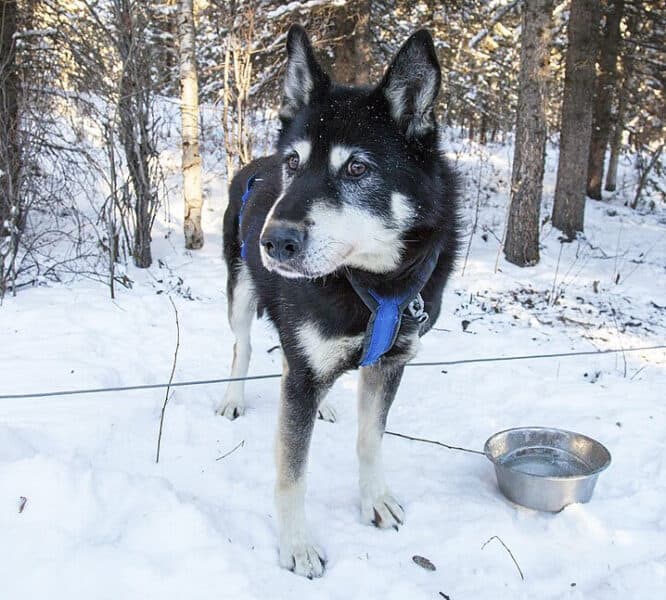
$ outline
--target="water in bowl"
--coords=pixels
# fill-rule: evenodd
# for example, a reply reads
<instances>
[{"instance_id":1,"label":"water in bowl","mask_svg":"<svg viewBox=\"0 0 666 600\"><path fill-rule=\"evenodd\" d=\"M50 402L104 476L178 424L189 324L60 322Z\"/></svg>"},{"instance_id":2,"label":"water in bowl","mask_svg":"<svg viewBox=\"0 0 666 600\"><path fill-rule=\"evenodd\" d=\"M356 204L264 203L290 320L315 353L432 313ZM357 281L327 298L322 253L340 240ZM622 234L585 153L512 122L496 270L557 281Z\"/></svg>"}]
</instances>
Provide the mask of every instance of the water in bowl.
<instances>
[{"instance_id":1,"label":"water in bowl","mask_svg":"<svg viewBox=\"0 0 666 600\"><path fill-rule=\"evenodd\" d=\"M500 461L503 466L527 474L545 477L560 477L584 475L590 472L590 468L582 459L568 451L559 448L535 446L518 448L505 455Z\"/></svg>"}]
</instances>

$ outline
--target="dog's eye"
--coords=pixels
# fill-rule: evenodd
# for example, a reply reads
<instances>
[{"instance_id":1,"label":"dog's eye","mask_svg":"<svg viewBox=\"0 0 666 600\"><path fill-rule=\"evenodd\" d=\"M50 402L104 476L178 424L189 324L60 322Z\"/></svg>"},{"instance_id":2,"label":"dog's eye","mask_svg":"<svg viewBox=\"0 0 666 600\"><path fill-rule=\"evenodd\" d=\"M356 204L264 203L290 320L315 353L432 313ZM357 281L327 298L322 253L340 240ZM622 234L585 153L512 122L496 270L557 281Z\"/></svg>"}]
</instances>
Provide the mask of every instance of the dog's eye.
<instances>
[{"instance_id":1,"label":"dog's eye","mask_svg":"<svg viewBox=\"0 0 666 600\"><path fill-rule=\"evenodd\" d=\"M350 177L357 178L361 177L366 173L367 169L367 165L359 160L351 160L347 165L347 173Z\"/></svg>"},{"instance_id":2,"label":"dog's eye","mask_svg":"<svg viewBox=\"0 0 666 600\"><path fill-rule=\"evenodd\" d=\"M298 169L300 161L299 156L297 153L291 153L287 158L287 165L290 171L295 171Z\"/></svg>"}]
</instances>

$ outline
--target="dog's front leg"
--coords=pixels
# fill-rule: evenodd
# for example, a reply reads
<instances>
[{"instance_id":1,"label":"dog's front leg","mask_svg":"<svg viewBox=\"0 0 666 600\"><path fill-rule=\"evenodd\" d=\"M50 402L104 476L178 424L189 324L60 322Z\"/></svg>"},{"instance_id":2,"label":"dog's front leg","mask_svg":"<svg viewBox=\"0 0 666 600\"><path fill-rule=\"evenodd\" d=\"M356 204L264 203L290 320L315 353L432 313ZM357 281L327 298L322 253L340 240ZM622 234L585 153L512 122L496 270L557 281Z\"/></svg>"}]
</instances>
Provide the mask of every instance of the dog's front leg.
<instances>
[{"instance_id":1,"label":"dog's front leg","mask_svg":"<svg viewBox=\"0 0 666 600\"><path fill-rule=\"evenodd\" d=\"M389 409L395 397L405 365L380 365L361 368L360 373L358 408L358 435L357 448L359 463L359 476L362 519L379 527L396 529L404 523L404 510L392 495L385 482L381 445Z\"/></svg>"},{"instance_id":2,"label":"dog's front leg","mask_svg":"<svg viewBox=\"0 0 666 600\"><path fill-rule=\"evenodd\" d=\"M309 578L320 577L324 571L325 561L323 552L311 540L305 513L306 471L310 442L319 402L325 390L308 375L306 369L298 369L290 370L285 359L282 384L282 393L276 445L277 476L275 493L279 532L279 553L281 566Z\"/></svg>"}]
</instances>

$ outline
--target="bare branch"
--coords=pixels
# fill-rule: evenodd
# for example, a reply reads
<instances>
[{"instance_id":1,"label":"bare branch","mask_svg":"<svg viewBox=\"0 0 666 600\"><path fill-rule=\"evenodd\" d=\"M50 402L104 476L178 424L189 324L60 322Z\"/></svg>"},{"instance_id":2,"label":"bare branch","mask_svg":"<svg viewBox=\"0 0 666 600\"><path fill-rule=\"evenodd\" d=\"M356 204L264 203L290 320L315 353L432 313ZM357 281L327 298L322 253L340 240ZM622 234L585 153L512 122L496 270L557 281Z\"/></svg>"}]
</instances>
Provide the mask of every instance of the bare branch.
<instances>
[{"instance_id":1,"label":"bare branch","mask_svg":"<svg viewBox=\"0 0 666 600\"><path fill-rule=\"evenodd\" d=\"M180 331L178 310L170 295L169 300L174 310L176 327L176 343L171 371L165 394L165 396L161 412L157 442L156 459L156 463L159 463L161 444L165 414L176 366L180 341Z\"/></svg>"}]
</instances>

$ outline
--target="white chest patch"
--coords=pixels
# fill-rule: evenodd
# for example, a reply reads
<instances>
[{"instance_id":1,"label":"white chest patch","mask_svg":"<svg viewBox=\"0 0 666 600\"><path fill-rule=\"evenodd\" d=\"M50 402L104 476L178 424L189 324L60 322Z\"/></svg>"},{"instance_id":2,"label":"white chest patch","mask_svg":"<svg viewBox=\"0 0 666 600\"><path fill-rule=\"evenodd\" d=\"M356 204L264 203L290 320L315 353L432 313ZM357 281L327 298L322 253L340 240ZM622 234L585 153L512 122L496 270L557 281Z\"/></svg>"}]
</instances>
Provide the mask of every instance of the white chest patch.
<instances>
[{"instance_id":1,"label":"white chest patch","mask_svg":"<svg viewBox=\"0 0 666 600\"><path fill-rule=\"evenodd\" d=\"M339 366L350 354L359 350L363 342L363 335L331 338L323 336L314 323L309 322L302 325L298 330L297 335L302 352L311 367L319 377L325 377L335 371Z\"/></svg>"}]
</instances>

